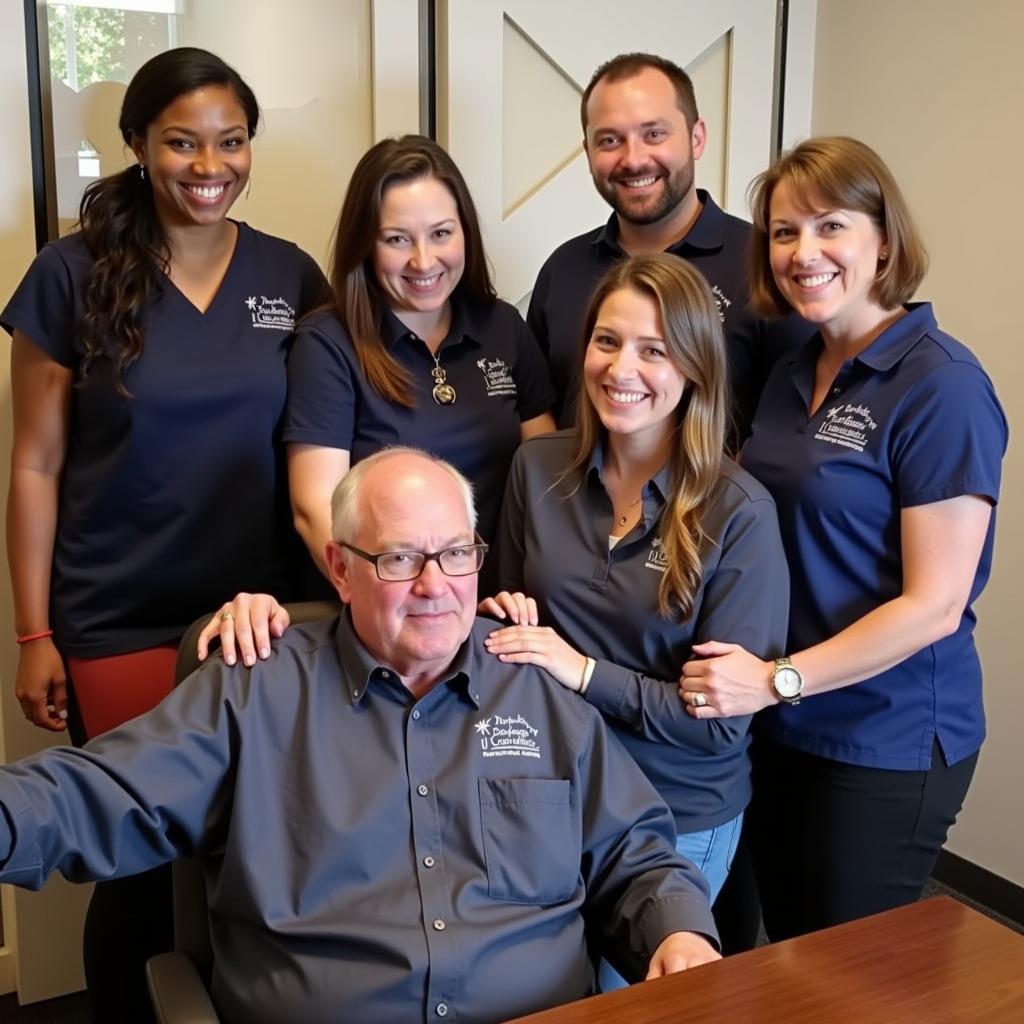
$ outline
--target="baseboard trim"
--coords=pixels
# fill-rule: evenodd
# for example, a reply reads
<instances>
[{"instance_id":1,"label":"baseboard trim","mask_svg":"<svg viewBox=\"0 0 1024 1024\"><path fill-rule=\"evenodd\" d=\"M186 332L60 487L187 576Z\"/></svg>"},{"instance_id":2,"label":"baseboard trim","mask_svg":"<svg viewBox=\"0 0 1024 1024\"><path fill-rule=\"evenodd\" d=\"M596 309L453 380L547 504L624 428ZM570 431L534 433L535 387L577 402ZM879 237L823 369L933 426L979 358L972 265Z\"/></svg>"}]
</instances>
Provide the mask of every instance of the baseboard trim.
<instances>
[{"instance_id":1,"label":"baseboard trim","mask_svg":"<svg viewBox=\"0 0 1024 1024\"><path fill-rule=\"evenodd\" d=\"M1024 928L1024 888L947 850L941 850L933 874L936 880L951 887L970 899L980 903Z\"/></svg>"}]
</instances>

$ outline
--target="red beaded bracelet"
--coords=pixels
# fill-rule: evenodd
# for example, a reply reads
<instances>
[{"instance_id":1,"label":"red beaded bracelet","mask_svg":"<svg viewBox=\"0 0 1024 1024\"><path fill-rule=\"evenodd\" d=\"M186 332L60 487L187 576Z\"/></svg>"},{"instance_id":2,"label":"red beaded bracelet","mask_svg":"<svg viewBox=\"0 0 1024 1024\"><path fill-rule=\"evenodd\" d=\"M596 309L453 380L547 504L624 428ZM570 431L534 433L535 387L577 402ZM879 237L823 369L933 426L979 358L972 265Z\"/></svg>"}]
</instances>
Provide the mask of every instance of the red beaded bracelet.
<instances>
[{"instance_id":1,"label":"red beaded bracelet","mask_svg":"<svg viewBox=\"0 0 1024 1024\"><path fill-rule=\"evenodd\" d=\"M18 645L53 636L53 629L48 629L35 633L15 637Z\"/></svg>"}]
</instances>

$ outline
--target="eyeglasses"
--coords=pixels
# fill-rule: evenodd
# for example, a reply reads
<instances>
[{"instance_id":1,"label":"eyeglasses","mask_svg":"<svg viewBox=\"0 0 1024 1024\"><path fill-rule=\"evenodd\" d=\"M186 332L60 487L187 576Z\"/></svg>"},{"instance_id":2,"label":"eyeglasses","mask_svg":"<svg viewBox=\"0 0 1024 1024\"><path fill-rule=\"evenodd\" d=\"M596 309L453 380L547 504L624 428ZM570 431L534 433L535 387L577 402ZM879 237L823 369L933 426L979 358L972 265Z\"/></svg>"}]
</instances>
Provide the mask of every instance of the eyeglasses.
<instances>
[{"instance_id":1,"label":"eyeglasses","mask_svg":"<svg viewBox=\"0 0 1024 1024\"><path fill-rule=\"evenodd\" d=\"M421 575L429 561L436 561L443 574L452 577L467 576L479 572L489 545L479 542L474 544L453 546L436 552L426 552L403 550L371 554L348 543L338 541L339 545L374 565L378 579L387 582L400 582L415 580Z\"/></svg>"}]
</instances>

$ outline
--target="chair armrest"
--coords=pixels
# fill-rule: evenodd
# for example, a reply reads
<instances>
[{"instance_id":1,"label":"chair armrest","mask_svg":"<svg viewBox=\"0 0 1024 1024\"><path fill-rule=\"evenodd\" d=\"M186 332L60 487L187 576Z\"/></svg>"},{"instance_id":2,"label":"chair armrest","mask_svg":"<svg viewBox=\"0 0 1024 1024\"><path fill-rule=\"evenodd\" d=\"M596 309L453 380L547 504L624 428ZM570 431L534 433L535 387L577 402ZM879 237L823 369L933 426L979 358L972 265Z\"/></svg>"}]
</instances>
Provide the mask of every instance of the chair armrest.
<instances>
[{"instance_id":1,"label":"chair armrest","mask_svg":"<svg viewBox=\"0 0 1024 1024\"><path fill-rule=\"evenodd\" d=\"M154 1010L158 1024L219 1024L219 1019L199 974L191 961L183 954L171 952L158 955L148 961L146 967L147 982Z\"/></svg>"}]
</instances>

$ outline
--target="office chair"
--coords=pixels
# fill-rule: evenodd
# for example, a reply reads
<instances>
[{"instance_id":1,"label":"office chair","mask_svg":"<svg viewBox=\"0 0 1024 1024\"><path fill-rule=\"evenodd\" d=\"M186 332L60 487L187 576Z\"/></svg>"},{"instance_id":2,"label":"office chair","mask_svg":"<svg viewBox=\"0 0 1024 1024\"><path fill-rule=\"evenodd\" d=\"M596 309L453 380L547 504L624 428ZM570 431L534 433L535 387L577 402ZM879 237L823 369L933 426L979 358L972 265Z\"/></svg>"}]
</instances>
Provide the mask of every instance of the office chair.
<instances>
[{"instance_id":1,"label":"office chair","mask_svg":"<svg viewBox=\"0 0 1024 1024\"><path fill-rule=\"evenodd\" d=\"M199 861L190 857L173 863L173 893L175 950L149 959L146 969L148 986L158 1024L220 1024L208 992L213 963L205 882ZM182 638L175 669L176 686L200 666L196 653L198 635L209 620L208 614L193 623ZM340 604L328 600L285 605L294 624L338 615Z\"/></svg>"}]
</instances>

